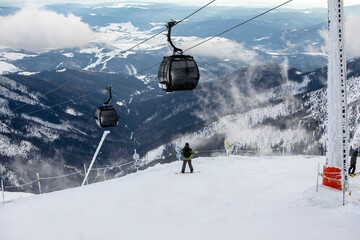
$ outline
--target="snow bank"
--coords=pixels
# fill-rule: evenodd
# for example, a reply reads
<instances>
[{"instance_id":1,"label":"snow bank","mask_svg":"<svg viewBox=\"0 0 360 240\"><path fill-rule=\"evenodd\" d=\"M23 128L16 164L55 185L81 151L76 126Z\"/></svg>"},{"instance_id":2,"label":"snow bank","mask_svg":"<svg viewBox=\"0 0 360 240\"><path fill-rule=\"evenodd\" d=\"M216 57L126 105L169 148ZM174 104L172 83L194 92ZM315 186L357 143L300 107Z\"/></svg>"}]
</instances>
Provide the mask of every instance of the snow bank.
<instances>
[{"instance_id":1,"label":"snow bank","mask_svg":"<svg viewBox=\"0 0 360 240\"><path fill-rule=\"evenodd\" d=\"M4 198L8 201L16 199L20 199L28 197L34 196L34 194L21 192L6 192L5 190L4 194ZM2 198L1 196L1 200L2 202Z\"/></svg>"},{"instance_id":2,"label":"snow bank","mask_svg":"<svg viewBox=\"0 0 360 240\"><path fill-rule=\"evenodd\" d=\"M325 162L325 157L286 156L288 157L240 157L198 158L193 160L194 170L200 173L188 174L173 174L181 169L181 162L161 165L120 178L113 180L77 188L10 201L0 206L0 227L0 239L22 240L27 239L75 240L79 239L94 240L120 239L135 240L145 239L149 240L168 239L174 240L195 239L217 240L222 239L231 240L248 239L255 240L272 239L281 240L296 239L317 240L321 239L334 240L344 239L351 240L359 240L360 232L359 224L360 220L360 178L351 178L352 195L346 197L346 206L342 206L342 192L321 186L317 194L316 189L317 164Z\"/></svg>"}]
</instances>

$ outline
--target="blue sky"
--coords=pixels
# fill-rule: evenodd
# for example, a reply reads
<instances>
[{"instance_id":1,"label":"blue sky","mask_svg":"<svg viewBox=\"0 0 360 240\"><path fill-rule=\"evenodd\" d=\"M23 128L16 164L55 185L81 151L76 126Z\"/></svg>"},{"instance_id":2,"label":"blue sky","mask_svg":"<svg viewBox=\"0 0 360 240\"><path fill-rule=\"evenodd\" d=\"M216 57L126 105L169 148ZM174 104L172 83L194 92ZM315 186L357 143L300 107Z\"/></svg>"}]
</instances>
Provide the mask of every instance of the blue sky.
<instances>
[{"instance_id":1,"label":"blue sky","mask_svg":"<svg viewBox=\"0 0 360 240\"><path fill-rule=\"evenodd\" d=\"M29 2L41 4L60 3L64 3L73 2L86 4L106 2L125 2L129 3L138 2L167 2L182 4L200 5L204 5L212 0L171 0L173 1L165 0L142 0L138 1L132 0L126 0L128 1L120 0L115 1L113 0L51 0L0 0L0 5L21 5L25 2ZM247 6L252 7L263 6L268 7L277 5L286 1L287 0L272 0L268 1L262 0L217 0L212 4L214 5L239 6ZM286 7L297 8L327 7L327 0L292 0L294 1L286 5L288 6ZM344 0L345 6L360 4L360 0Z\"/></svg>"}]
</instances>

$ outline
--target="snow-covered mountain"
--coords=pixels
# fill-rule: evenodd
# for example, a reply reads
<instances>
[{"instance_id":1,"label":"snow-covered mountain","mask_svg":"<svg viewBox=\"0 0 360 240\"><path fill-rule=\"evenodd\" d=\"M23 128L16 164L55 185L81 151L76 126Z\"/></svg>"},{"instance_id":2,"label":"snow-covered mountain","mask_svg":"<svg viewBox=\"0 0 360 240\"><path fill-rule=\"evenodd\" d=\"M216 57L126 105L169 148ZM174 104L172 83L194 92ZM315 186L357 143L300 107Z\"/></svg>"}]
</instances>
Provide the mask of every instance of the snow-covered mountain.
<instances>
[{"instance_id":1,"label":"snow-covered mountain","mask_svg":"<svg viewBox=\"0 0 360 240\"><path fill-rule=\"evenodd\" d=\"M167 4L121 4L83 5L65 4L48 6L44 9L38 10L40 15L45 11L50 11L65 15L71 13L77 16L84 23L88 24L93 32L93 36L91 40L86 46L73 48L30 50L18 48L0 48L0 72L5 73L21 71L27 73L34 73L46 70L54 70L68 67L87 70L134 74L145 70L145 75L156 73L156 68L148 69L150 63L161 62L162 56L171 54L166 41L166 32L147 42L125 53L122 53L144 40L165 29L164 24L171 19L181 19L194 11L196 7ZM286 59L290 66L306 71L313 70L326 64L326 58L322 47L325 43L320 31L326 29L327 15L326 9L296 10L287 9L273 12L232 31L208 43L193 49L188 52L195 55L200 63L207 70L206 74L220 76L235 70L239 65L247 67L250 61L261 61L282 63ZM204 40L236 25L256 15L266 9L215 7L211 6L175 27L173 33L176 44L182 48L187 49ZM0 14L5 17L22 10L17 9L0 7ZM211 51L218 48L216 52Z\"/></svg>"},{"instance_id":2,"label":"snow-covered mountain","mask_svg":"<svg viewBox=\"0 0 360 240\"><path fill-rule=\"evenodd\" d=\"M313 72L303 73L296 69L289 69L277 64L269 64L240 69L221 79L201 83L195 91L170 94L162 93L154 79L140 79L119 74L98 73L68 69L44 72L30 76L11 74L1 77L1 138L1 173L9 184L19 184L32 180L38 171L43 176L54 176L75 171L82 171L84 163L88 165L100 139L102 130L97 127L93 118L96 107L101 106L108 96L100 91L108 85L113 85L113 103L120 117L118 126L112 129L98 157L96 165L102 167L111 166L115 164L130 162L135 148L142 158L142 168L158 162L175 161L174 147L189 142L198 152L198 156L208 156L215 152L223 152L225 139L230 142L231 150L240 153L245 152L253 154L281 154L285 152L313 154L323 154L325 149L326 94L324 89L326 76L325 68ZM360 58L349 62L349 100L351 140L353 144L359 139L358 126L359 113L356 106L359 99L358 81L360 74ZM134 168L120 169L109 168L104 170L109 177L134 171ZM78 185L82 177L77 175L66 187ZM54 185L44 187L44 191L65 187ZM97 176L93 175L91 181L96 181Z\"/></svg>"},{"instance_id":3,"label":"snow-covered mountain","mask_svg":"<svg viewBox=\"0 0 360 240\"><path fill-rule=\"evenodd\" d=\"M324 39L321 34L327 20L325 9L275 11L189 52L194 56L200 68L201 79L196 91L165 94L157 87L156 66L164 56L172 53L167 47L165 33L126 53L122 52L163 29L164 22L172 18L180 19L196 9L190 6L176 6L169 4L120 4L80 5L67 4L48 6L44 9L29 9L37 12L39 17L45 15L88 24L93 32L93 39L84 46L73 48L30 50L32 49L0 48L0 147L0 173L8 184L19 186L34 179L38 173L42 176L55 176L83 170L89 164L103 131L96 126L94 119L95 109L108 99L104 88L111 84L113 91L112 103L120 116L119 124L107 138L95 164L104 170L91 176L91 181L97 181L105 172L108 177L120 176L135 170L131 167L122 169L111 166L132 161L135 148L143 160L141 168L145 168L158 162L170 162L175 160L174 147L188 141L200 156L206 156L223 151L225 139L230 142L231 151L238 153L257 154L280 154L286 152L308 154L324 154L325 147L326 92L326 57L323 53ZM210 7L173 28L173 38L177 45L185 49L257 14L265 9ZM359 117L357 106L359 95L357 84L360 74L360 60L356 58L348 63L350 124L351 139L352 143L360 142ZM44 192L80 185L81 175L71 177L69 181L44 184ZM24 10L1 7L0 15L7 18ZM19 190L36 191L33 187L25 186Z\"/></svg>"},{"instance_id":4,"label":"snow-covered mountain","mask_svg":"<svg viewBox=\"0 0 360 240\"><path fill-rule=\"evenodd\" d=\"M224 149L224 141L229 141L231 152L253 154L259 153L274 154L292 153L299 154L324 154L326 150L326 123L327 113L326 84L327 68L322 68L313 72L303 73L295 69L289 69L286 75L282 75L281 66L275 65L270 65L233 73L226 78L215 87L205 87L201 91L209 93L199 97L201 108L196 110L196 115L206 121L205 126L192 133L182 135L163 145L147 153L144 158L148 164L155 158L166 155L173 150L175 146L191 142L194 148L209 155L208 149ZM349 116L350 146L358 145L360 141L359 126L359 112L358 105L360 89L358 83L360 76L359 67L360 59L354 59L348 62L348 98ZM257 73L246 80L245 76L254 72ZM261 73L261 69L267 69Z\"/></svg>"},{"instance_id":5,"label":"snow-covered mountain","mask_svg":"<svg viewBox=\"0 0 360 240\"><path fill-rule=\"evenodd\" d=\"M117 108L118 114L122 117L127 115L127 110L122 106L124 98L128 100L135 94L146 89L142 81L135 78L117 74L107 74L88 72L82 72L69 69L62 71L44 72L32 76L16 75L0 76L1 102L1 174L6 180L15 184L28 181L33 178L38 170L43 175L56 175L69 172L83 168L83 163L87 163L91 158L101 136L101 130L95 124L94 117L95 109L108 99L108 93L102 90L108 85L113 85L113 93L119 101L112 102ZM122 121L107 139L108 144L104 145L98 160L98 164L109 164L117 162L127 161L126 157L130 155L129 151L133 151L133 140L131 140L131 131ZM57 91L51 91L58 87L62 88Z\"/></svg>"}]
</instances>

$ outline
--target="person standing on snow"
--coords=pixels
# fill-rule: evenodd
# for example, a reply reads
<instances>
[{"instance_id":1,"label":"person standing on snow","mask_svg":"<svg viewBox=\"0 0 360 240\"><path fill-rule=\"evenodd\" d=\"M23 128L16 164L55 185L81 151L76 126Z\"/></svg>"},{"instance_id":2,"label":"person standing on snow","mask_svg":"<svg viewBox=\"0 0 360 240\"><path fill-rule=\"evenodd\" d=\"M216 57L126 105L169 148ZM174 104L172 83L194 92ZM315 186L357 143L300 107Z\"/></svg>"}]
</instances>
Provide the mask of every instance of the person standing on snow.
<instances>
[{"instance_id":1,"label":"person standing on snow","mask_svg":"<svg viewBox=\"0 0 360 240\"><path fill-rule=\"evenodd\" d=\"M358 153L359 153L357 149L352 153L351 157L350 162L349 174L354 174L356 169L356 165Z\"/></svg>"},{"instance_id":2,"label":"person standing on snow","mask_svg":"<svg viewBox=\"0 0 360 240\"><path fill-rule=\"evenodd\" d=\"M190 172L193 173L193 167L191 161L191 157L193 154L193 150L189 147L189 143L186 143L184 148L181 151L181 153L183 157L183 164L182 168L181 173L185 173L186 164L188 163L189 164Z\"/></svg>"}]
</instances>

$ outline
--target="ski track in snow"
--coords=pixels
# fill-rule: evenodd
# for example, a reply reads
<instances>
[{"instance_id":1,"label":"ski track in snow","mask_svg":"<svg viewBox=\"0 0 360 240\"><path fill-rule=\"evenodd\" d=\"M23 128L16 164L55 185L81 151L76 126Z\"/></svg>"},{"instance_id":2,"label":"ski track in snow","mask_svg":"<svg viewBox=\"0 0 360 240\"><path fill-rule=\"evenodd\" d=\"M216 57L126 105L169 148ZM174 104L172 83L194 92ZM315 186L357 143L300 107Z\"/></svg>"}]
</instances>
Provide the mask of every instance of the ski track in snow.
<instances>
[{"instance_id":1,"label":"ski track in snow","mask_svg":"<svg viewBox=\"0 0 360 240\"><path fill-rule=\"evenodd\" d=\"M334 240L344 239L351 240L358 240L360 233L360 177L350 178L351 196L346 195L346 206L342 206L342 192L320 185L318 194L316 190L316 177L317 165L325 163L325 157L295 156L265 157L248 157L233 156L213 158L197 158L193 160L194 169L201 172L194 174L173 174L181 169L181 161L160 165L121 178L72 189L8 201L0 206L1 224L0 239L22 240L27 239L75 240L80 239L92 240L123 239L132 240L139 239L156 240L160 239L183 240L199 239L216 240L246 239L257 240L269 239L284 240L317 240L321 239Z\"/></svg>"}]
</instances>

